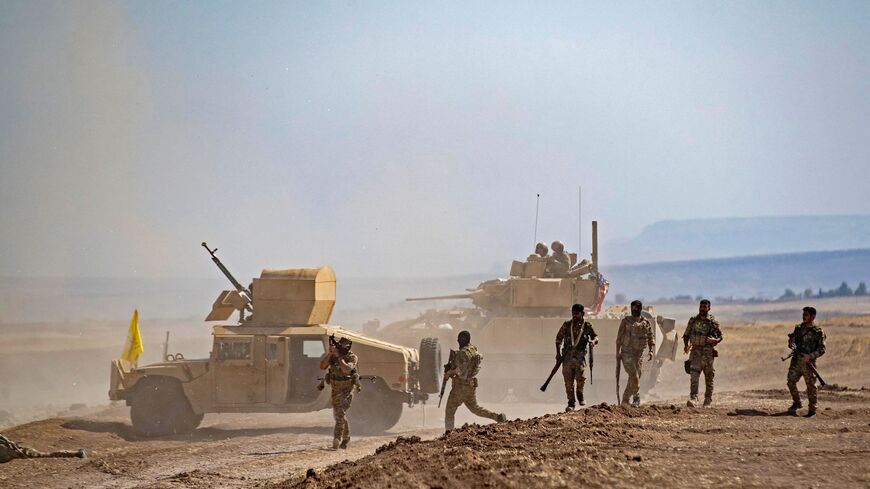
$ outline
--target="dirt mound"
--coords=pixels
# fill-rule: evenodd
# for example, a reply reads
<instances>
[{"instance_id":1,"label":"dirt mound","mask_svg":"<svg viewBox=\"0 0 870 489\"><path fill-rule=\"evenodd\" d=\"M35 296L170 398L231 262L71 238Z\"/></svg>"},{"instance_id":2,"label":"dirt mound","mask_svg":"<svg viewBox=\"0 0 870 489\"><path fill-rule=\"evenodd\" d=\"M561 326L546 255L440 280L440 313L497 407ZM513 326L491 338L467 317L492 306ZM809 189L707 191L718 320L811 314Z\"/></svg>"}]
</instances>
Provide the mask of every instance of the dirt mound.
<instances>
[{"instance_id":1,"label":"dirt mound","mask_svg":"<svg viewBox=\"0 0 870 489\"><path fill-rule=\"evenodd\" d=\"M696 487L701 480L707 485L750 486L830 484L837 487L860 486L870 481L864 465L870 447L869 410L870 392L851 389L850 394L862 396L856 403L834 392L823 392L820 399L825 410L813 419L782 416L783 392L732 394L722 395L715 408L707 409L660 405L632 408L598 405L580 411L488 425L466 425L429 442L404 437L378 448L375 454L353 461L347 461L319 470L310 470L271 487L277 488L410 487L634 487L643 486ZM793 459L796 449L803 453L801 464L791 466L782 462ZM824 478L809 467L829 467ZM693 477L685 477L687 464L693 465ZM803 436L795 442L796 428Z\"/></svg>"}]
</instances>

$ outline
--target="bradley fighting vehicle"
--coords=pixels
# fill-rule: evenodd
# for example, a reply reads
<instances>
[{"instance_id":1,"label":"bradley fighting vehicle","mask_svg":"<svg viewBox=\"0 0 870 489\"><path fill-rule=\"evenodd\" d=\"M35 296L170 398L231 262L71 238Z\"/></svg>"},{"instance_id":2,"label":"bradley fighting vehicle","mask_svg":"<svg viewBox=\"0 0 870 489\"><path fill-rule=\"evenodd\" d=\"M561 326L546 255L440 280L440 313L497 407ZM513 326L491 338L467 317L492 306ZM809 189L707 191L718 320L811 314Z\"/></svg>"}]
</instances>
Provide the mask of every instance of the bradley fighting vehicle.
<instances>
[{"instance_id":1,"label":"bradley fighting vehicle","mask_svg":"<svg viewBox=\"0 0 870 489\"><path fill-rule=\"evenodd\" d=\"M404 403L411 406L438 392L442 376L440 350L437 338L424 338L420 350L373 339L328 323L335 302L336 278L331 267L266 270L247 289L238 283L210 249L203 243L217 265L237 289L220 292L206 321L225 321L235 312L239 313L239 323L218 325L213 327L213 348L208 359L185 359L180 355L170 355L160 363L135 368L123 360L112 360L109 399L126 401L134 428L144 435L155 436L193 431L207 412L311 412L331 407L329 389L318 390L319 364L328 347L330 338L349 338L359 359L358 372L365 380L348 413L355 433L380 432L390 428L400 419Z\"/></svg>"},{"instance_id":2,"label":"bradley fighting vehicle","mask_svg":"<svg viewBox=\"0 0 870 489\"><path fill-rule=\"evenodd\" d=\"M365 333L404 345L415 344L425 337L438 337L442 344L455 345L457 332L468 329L484 358L479 392L482 398L495 402L507 399L530 400L562 400L565 394L560 382L554 381L544 396L539 389L555 362L555 337L562 323L570 317L570 306L575 303L584 304L587 318L599 336L599 344L594 350L594 367L591 380L587 364L586 398L595 401L612 401L615 395L615 340L621 319L630 313L627 305L602 308L609 284L600 273L598 266L597 222L592 222L593 247L591 259L576 263L576 255L571 254L571 268L554 272L548 269L547 259L532 254L525 262L513 261L509 279L486 280L464 294L406 299L410 301L425 301L455 299L470 299L474 306L426 311L416 318L396 322L381 327L375 320L362 327ZM656 346L654 360L644 362L644 372L641 382L641 395L647 393L657 382L660 369L664 362L675 360L677 349L677 334L674 320L657 315L652 307L646 307L642 314L653 324Z\"/></svg>"}]
</instances>

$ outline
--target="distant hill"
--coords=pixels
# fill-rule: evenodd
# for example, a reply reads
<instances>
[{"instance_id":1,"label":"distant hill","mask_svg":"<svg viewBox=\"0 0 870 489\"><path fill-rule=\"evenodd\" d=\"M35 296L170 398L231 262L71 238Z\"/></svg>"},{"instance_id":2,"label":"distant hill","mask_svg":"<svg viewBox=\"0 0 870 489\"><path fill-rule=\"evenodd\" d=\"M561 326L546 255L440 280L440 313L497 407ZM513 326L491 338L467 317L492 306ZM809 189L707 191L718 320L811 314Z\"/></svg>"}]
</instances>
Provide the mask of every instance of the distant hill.
<instances>
[{"instance_id":1,"label":"distant hill","mask_svg":"<svg viewBox=\"0 0 870 489\"><path fill-rule=\"evenodd\" d=\"M830 216L801 216L676 220L660 221L645 227L639 235L629 240L608 242L600 247L602 263L610 265L759 255L870 248L870 215L834 215Z\"/></svg>"},{"instance_id":2,"label":"distant hill","mask_svg":"<svg viewBox=\"0 0 870 489\"><path fill-rule=\"evenodd\" d=\"M734 258L665 262L650 264L613 266L604 268L602 272L611 284L611 300L618 293L626 294L627 298L640 297L650 300L684 294L714 297L779 297L787 287L798 293L807 288L812 288L815 294L820 286L823 290L835 289L845 280L853 289L862 281L870 283L870 249L855 250L778 254Z\"/></svg>"}]
</instances>

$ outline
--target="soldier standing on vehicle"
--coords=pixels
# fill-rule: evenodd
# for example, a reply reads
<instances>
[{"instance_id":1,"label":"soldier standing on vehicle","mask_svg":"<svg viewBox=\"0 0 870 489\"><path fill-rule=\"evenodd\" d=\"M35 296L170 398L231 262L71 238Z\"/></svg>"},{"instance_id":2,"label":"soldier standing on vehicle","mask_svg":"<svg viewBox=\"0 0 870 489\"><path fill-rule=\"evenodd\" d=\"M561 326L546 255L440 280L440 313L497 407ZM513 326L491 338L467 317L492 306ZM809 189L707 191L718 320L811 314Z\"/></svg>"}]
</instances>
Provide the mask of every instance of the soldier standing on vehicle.
<instances>
[{"instance_id":1,"label":"soldier standing on vehicle","mask_svg":"<svg viewBox=\"0 0 870 489\"><path fill-rule=\"evenodd\" d=\"M505 414L498 414L479 406L476 396L476 390L478 386L478 381L476 377L479 372L482 361L482 357L475 346L470 344L471 336L468 331L461 331L458 336L459 349L454 358L455 365L451 365L451 369L445 372L445 376L452 379L451 390L447 400L445 415L445 429L450 430L454 429L456 411L464 403L472 413L478 416L501 422L507 421Z\"/></svg>"},{"instance_id":2,"label":"soldier standing on vehicle","mask_svg":"<svg viewBox=\"0 0 870 489\"><path fill-rule=\"evenodd\" d=\"M0 463L5 463L14 459L37 458L87 458L87 453L83 448L76 451L67 450L50 452L43 452L14 442L0 434Z\"/></svg>"},{"instance_id":3,"label":"soldier standing on vehicle","mask_svg":"<svg viewBox=\"0 0 870 489\"><path fill-rule=\"evenodd\" d=\"M321 360L320 365L321 370L328 369L326 377L331 387L331 400L335 421L333 449L346 449L350 440L350 429L346 416L353 398L356 372L358 360L356 355L351 352L352 341L347 338L341 338L336 345L330 344L329 350Z\"/></svg>"},{"instance_id":4,"label":"soldier standing on vehicle","mask_svg":"<svg viewBox=\"0 0 870 489\"><path fill-rule=\"evenodd\" d=\"M699 314L690 319L683 335L684 353L690 353L689 361L690 377L690 398L687 402L687 407L695 407L698 402L698 396L700 373L704 373L706 389L703 405L707 406L711 405L714 385L714 359L719 353L713 348L723 340L719 323L709 312L711 308L710 300L704 299L699 302Z\"/></svg>"},{"instance_id":5,"label":"soldier standing on vehicle","mask_svg":"<svg viewBox=\"0 0 870 489\"><path fill-rule=\"evenodd\" d=\"M800 395L796 383L803 377L806 385L809 407L806 417L811 417L816 414L817 400L816 378L812 368L815 364L815 360L824 354L826 337L822 329L813 323L816 316L816 308L807 306L803 308L801 324L797 325L792 333L788 335L789 339L789 347L793 352L787 376L787 385L792 397L793 402L787 411L794 416L802 406Z\"/></svg>"},{"instance_id":6,"label":"soldier standing on vehicle","mask_svg":"<svg viewBox=\"0 0 870 489\"><path fill-rule=\"evenodd\" d=\"M566 411L573 411L575 407L575 382L576 384L576 399L581 407L585 405L583 392L585 381L586 351L590 342L594 347L598 342L597 335L589 322L584 321L584 307L580 304L573 304L572 309L572 319L564 322L557 334L555 339L556 349L556 361L562 361L562 369L568 403Z\"/></svg>"},{"instance_id":7,"label":"soldier standing on vehicle","mask_svg":"<svg viewBox=\"0 0 870 489\"><path fill-rule=\"evenodd\" d=\"M652 326L649 320L642 316L642 304L640 300L635 300L630 303L631 315L623 318L618 329L616 345L616 360L621 361L628 377L628 382L623 394L621 404L628 405L631 398L633 406L640 406L639 385L642 369L644 350L648 348L648 360L652 361L655 346Z\"/></svg>"}]
</instances>

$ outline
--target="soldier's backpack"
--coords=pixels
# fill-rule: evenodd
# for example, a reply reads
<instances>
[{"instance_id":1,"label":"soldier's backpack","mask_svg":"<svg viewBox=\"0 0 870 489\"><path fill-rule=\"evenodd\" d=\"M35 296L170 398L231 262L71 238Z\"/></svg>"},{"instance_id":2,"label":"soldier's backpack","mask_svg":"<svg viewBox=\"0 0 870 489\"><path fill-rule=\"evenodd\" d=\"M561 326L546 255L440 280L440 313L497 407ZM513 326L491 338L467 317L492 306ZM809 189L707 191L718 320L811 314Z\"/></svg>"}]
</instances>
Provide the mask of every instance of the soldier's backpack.
<instances>
[{"instance_id":1,"label":"soldier's backpack","mask_svg":"<svg viewBox=\"0 0 870 489\"><path fill-rule=\"evenodd\" d=\"M482 358L481 354L475 350L474 354L470 357L468 368L468 378L472 378L476 377L479 373L481 368Z\"/></svg>"}]
</instances>

